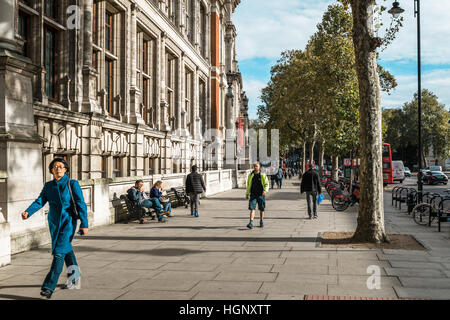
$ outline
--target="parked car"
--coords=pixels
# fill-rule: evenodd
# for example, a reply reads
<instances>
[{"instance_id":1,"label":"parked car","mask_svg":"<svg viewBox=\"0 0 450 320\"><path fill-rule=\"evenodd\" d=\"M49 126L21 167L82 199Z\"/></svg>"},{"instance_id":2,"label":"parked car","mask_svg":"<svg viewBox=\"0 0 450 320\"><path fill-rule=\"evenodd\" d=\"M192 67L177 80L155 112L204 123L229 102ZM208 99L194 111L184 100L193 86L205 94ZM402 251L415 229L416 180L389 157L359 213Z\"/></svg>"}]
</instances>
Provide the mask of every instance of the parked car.
<instances>
[{"instance_id":1,"label":"parked car","mask_svg":"<svg viewBox=\"0 0 450 320\"><path fill-rule=\"evenodd\" d=\"M411 172L409 168L407 167L404 168L405 176L407 177L411 177Z\"/></svg>"},{"instance_id":2,"label":"parked car","mask_svg":"<svg viewBox=\"0 0 450 320\"><path fill-rule=\"evenodd\" d=\"M430 166L427 168L431 171L438 171L442 172L442 167L440 166Z\"/></svg>"},{"instance_id":3,"label":"parked car","mask_svg":"<svg viewBox=\"0 0 450 320\"><path fill-rule=\"evenodd\" d=\"M431 185L435 184L442 183L445 185L447 185L448 181L448 177L441 171L427 171L426 173L425 171L423 178L422 177L423 182Z\"/></svg>"},{"instance_id":4,"label":"parked car","mask_svg":"<svg viewBox=\"0 0 450 320\"><path fill-rule=\"evenodd\" d=\"M393 173L393 181L400 181L402 184L405 178L405 173L404 166L402 161L392 161Z\"/></svg>"}]
</instances>

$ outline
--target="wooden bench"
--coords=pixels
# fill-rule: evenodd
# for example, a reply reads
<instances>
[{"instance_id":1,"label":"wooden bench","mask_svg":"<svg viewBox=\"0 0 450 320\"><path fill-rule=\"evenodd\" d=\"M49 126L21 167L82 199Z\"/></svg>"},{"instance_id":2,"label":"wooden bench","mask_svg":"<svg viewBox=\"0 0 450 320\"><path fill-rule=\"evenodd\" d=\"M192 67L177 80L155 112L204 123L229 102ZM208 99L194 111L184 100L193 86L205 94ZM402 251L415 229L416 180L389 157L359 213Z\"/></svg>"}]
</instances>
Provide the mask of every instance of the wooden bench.
<instances>
[{"instance_id":1,"label":"wooden bench","mask_svg":"<svg viewBox=\"0 0 450 320\"><path fill-rule=\"evenodd\" d=\"M179 204L178 199L176 195L175 191L171 190L166 192L166 195L169 199L171 203L172 208L177 207Z\"/></svg>"},{"instance_id":2,"label":"wooden bench","mask_svg":"<svg viewBox=\"0 0 450 320\"><path fill-rule=\"evenodd\" d=\"M126 222L127 224L130 220L134 218L139 219L141 225L143 222L143 218L146 216L152 217L152 221L156 219L156 210L152 208L151 209L147 209L143 207L138 205L135 201L131 201L128 197L127 195L121 195L119 199L124 200L124 201L129 214L129 217Z\"/></svg>"},{"instance_id":3,"label":"wooden bench","mask_svg":"<svg viewBox=\"0 0 450 320\"><path fill-rule=\"evenodd\" d=\"M184 205L187 209L190 203L190 199L186 192L186 189L183 187L174 187L176 188L171 188L171 191L173 191L177 199L177 205L182 206L180 205Z\"/></svg>"}]
</instances>

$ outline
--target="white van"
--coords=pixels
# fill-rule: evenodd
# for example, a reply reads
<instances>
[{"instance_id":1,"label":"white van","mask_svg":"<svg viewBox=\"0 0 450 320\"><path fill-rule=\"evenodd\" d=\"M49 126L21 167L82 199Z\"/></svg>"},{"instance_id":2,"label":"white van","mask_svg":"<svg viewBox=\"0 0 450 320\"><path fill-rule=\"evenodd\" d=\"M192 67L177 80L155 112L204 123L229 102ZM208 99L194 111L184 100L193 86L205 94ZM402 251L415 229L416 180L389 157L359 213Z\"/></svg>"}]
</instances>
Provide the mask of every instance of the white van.
<instances>
[{"instance_id":1,"label":"white van","mask_svg":"<svg viewBox=\"0 0 450 320\"><path fill-rule=\"evenodd\" d=\"M393 181L400 181L401 184L404 181L405 177L405 172L404 165L402 161L392 161L393 171Z\"/></svg>"}]
</instances>

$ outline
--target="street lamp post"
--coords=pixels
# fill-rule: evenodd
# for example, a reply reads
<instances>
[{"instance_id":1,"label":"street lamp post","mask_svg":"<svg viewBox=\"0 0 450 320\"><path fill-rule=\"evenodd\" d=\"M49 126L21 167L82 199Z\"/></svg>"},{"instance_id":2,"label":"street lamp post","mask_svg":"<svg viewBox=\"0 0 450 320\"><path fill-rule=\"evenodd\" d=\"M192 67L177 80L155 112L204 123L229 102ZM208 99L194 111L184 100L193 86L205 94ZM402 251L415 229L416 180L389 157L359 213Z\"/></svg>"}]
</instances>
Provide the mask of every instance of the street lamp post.
<instances>
[{"instance_id":1,"label":"street lamp post","mask_svg":"<svg viewBox=\"0 0 450 320\"><path fill-rule=\"evenodd\" d=\"M421 35L420 12L420 0L414 0L414 6L415 4L414 13L417 20L417 27L418 61L418 145L419 143L418 150L419 165L418 180L418 200L422 201L423 184L422 177L422 148L423 150L422 141L422 105L421 72ZM398 18L404 11L400 6L399 2L395 1L393 4L393 8L391 8L388 12L393 15L394 18Z\"/></svg>"},{"instance_id":2,"label":"street lamp post","mask_svg":"<svg viewBox=\"0 0 450 320\"><path fill-rule=\"evenodd\" d=\"M233 103L234 97L232 84L236 76L236 73L231 71L228 71L226 75L227 79L228 89L227 98L230 99L230 107L228 116L231 117L233 113L232 111L233 107ZM236 127L234 140L235 142L235 153L234 157L235 165L235 171L236 183L235 187L238 188L238 172L237 141L237 136L238 124L237 120L235 125ZM227 119L227 121L230 121L232 119Z\"/></svg>"}]
</instances>

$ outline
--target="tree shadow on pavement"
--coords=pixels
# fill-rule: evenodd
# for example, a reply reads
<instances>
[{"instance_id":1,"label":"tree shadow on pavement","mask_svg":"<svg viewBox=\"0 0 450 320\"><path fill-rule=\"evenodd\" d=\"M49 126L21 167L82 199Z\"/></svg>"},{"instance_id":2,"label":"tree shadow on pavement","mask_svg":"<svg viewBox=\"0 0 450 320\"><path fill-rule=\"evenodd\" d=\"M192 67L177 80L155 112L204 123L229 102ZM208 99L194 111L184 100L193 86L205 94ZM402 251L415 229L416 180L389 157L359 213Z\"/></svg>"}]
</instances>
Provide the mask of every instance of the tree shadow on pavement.
<instances>
[{"instance_id":1,"label":"tree shadow on pavement","mask_svg":"<svg viewBox=\"0 0 450 320\"><path fill-rule=\"evenodd\" d=\"M195 241L202 242L207 241L214 242L212 241L225 242L316 242L318 237L202 237L198 236L194 237L153 237L131 236L88 236L81 240L87 241L92 240L112 240L147 241Z\"/></svg>"}]
</instances>

